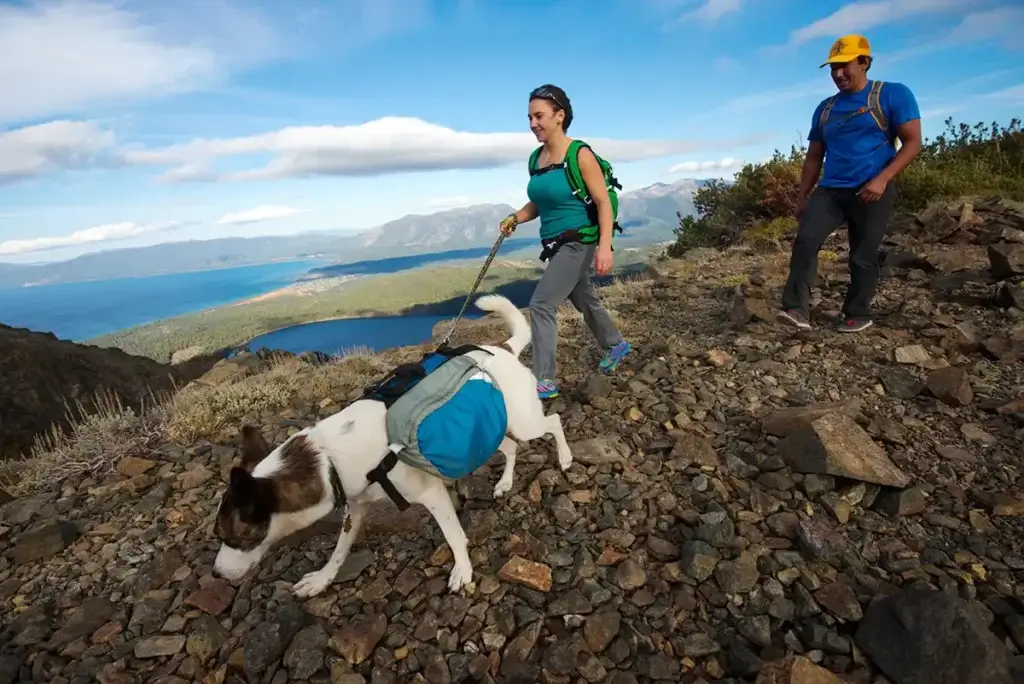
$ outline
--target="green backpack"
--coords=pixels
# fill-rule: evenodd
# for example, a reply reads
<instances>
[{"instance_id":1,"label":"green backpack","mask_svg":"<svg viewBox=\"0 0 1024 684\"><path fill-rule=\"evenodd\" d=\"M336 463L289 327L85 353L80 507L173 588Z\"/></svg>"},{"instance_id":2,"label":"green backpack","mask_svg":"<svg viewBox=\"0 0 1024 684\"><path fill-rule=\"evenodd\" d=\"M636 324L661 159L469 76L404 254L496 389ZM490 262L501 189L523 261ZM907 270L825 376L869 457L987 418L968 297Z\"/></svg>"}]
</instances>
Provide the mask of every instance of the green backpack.
<instances>
[{"instance_id":1,"label":"green backpack","mask_svg":"<svg viewBox=\"0 0 1024 684\"><path fill-rule=\"evenodd\" d=\"M578 158L580 149L586 147L593 153L603 173L611 204L613 220L613 231L624 232L618 221L619 200L617 191L623 188L614 175L611 164L599 155L584 141L573 139L561 164L551 166L563 166L569 185L574 195L584 203L590 224L578 230L581 243L586 244L597 242L599 237L598 210L588 192L579 167ZM539 171L536 167L542 147L537 147L530 156L528 165L530 176L536 175Z\"/></svg>"}]
</instances>

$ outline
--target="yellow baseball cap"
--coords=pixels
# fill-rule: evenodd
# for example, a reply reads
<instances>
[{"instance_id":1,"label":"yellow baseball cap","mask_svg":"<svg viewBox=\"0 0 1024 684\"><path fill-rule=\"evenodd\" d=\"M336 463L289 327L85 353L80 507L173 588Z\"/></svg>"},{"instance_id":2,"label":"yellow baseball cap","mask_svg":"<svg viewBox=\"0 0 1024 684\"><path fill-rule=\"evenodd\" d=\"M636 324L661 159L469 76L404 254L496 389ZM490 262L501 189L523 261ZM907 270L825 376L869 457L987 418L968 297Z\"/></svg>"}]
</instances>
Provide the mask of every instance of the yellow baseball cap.
<instances>
[{"instance_id":1,"label":"yellow baseball cap","mask_svg":"<svg viewBox=\"0 0 1024 684\"><path fill-rule=\"evenodd\" d=\"M870 57L871 53L870 44L866 37L856 34L850 34L841 37L834 42L829 52L828 60L819 67L823 67L833 63L844 63L852 61L859 57L864 56Z\"/></svg>"}]
</instances>

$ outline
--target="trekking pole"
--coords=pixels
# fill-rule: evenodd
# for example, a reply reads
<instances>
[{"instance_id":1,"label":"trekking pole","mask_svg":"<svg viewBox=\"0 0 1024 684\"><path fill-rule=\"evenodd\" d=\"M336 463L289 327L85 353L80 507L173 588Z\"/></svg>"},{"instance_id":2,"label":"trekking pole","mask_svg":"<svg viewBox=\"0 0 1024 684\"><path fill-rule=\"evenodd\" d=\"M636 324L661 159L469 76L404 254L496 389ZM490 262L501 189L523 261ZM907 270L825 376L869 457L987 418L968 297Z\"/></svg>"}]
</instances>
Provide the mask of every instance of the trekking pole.
<instances>
[{"instance_id":1,"label":"trekking pole","mask_svg":"<svg viewBox=\"0 0 1024 684\"><path fill-rule=\"evenodd\" d=\"M496 255L502 243L506 236L504 232L500 232L497 240L491 249L475 282L465 300L457 316L453 322L447 334L443 339L439 348L447 346L467 308L470 299L476 291L483 279L485 274Z\"/></svg>"}]
</instances>

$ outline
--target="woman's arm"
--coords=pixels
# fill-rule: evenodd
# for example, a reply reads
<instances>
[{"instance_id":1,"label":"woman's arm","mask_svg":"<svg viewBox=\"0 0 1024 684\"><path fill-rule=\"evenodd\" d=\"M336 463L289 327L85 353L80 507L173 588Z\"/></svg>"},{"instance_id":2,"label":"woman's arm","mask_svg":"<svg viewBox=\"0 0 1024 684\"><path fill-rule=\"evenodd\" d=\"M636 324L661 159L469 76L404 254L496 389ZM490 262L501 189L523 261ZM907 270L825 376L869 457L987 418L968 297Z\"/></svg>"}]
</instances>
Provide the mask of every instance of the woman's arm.
<instances>
[{"instance_id":1,"label":"woman's arm","mask_svg":"<svg viewBox=\"0 0 1024 684\"><path fill-rule=\"evenodd\" d=\"M517 223L521 224L535 219L538 215L537 208L533 201L529 201L521 208L515 212Z\"/></svg>"},{"instance_id":2,"label":"woman's arm","mask_svg":"<svg viewBox=\"0 0 1024 684\"><path fill-rule=\"evenodd\" d=\"M578 160L580 171L588 192L598 211L599 237L599 247L611 247L613 223L612 209L610 200L602 171L592 151L588 148L580 148Z\"/></svg>"},{"instance_id":3,"label":"woman's arm","mask_svg":"<svg viewBox=\"0 0 1024 684\"><path fill-rule=\"evenodd\" d=\"M502 233L507 236L512 234L518 225L532 220L538 217L538 212L536 206L532 201L528 201L522 208L517 211L510 214L500 222L499 227Z\"/></svg>"}]
</instances>

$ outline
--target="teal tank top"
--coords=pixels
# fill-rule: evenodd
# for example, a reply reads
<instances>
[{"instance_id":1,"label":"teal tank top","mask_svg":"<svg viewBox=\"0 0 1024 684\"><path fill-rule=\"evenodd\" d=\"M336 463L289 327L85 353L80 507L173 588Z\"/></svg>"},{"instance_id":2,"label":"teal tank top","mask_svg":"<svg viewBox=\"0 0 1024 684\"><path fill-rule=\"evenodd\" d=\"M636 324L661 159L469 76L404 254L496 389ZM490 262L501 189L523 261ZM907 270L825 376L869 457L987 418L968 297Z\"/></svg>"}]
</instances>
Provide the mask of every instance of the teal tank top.
<instances>
[{"instance_id":1,"label":"teal tank top","mask_svg":"<svg viewBox=\"0 0 1024 684\"><path fill-rule=\"evenodd\" d=\"M544 240L551 239L566 231L584 228L591 224L584 204L573 193L566 177L565 169L561 166L555 166L530 177L527 188L528 198L536 205L540 222L540 238Z\"/></svg>"}]
</instances>

